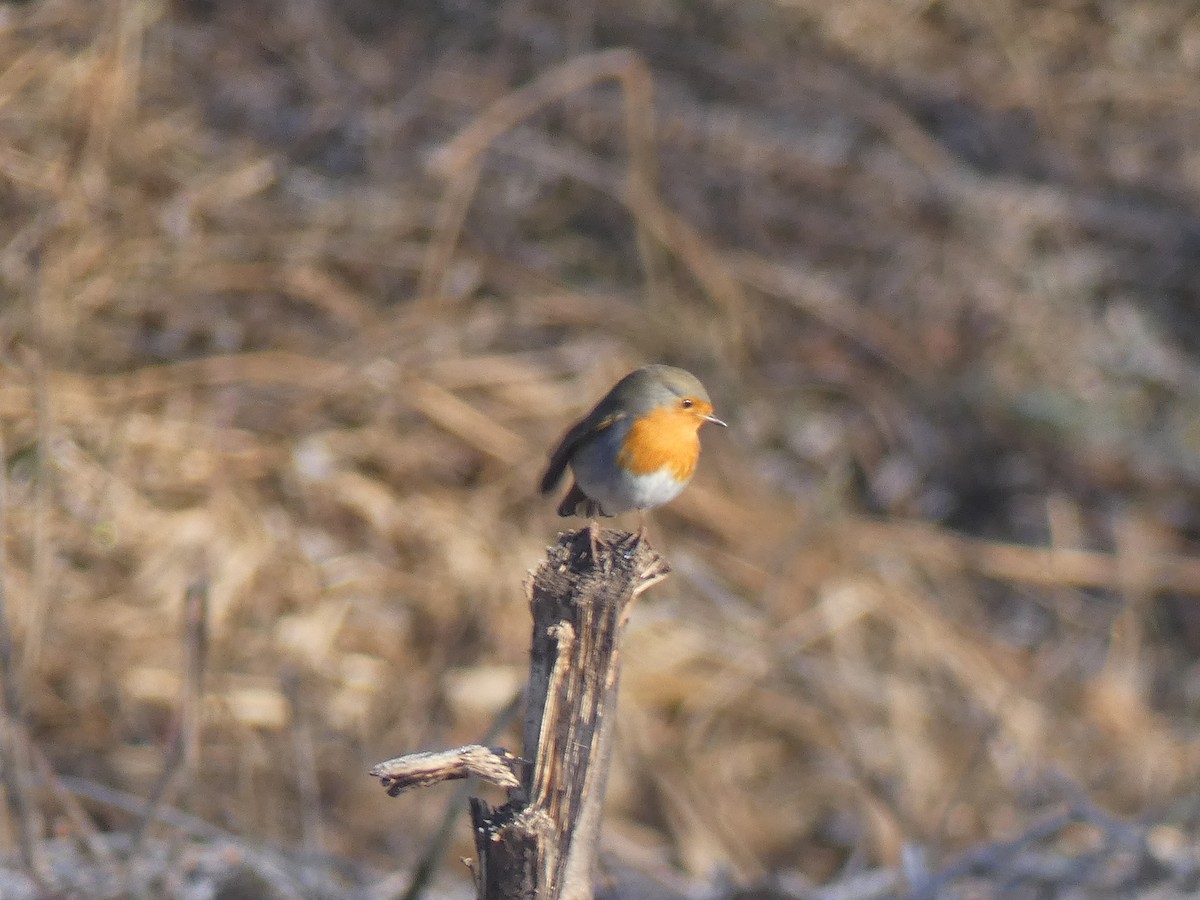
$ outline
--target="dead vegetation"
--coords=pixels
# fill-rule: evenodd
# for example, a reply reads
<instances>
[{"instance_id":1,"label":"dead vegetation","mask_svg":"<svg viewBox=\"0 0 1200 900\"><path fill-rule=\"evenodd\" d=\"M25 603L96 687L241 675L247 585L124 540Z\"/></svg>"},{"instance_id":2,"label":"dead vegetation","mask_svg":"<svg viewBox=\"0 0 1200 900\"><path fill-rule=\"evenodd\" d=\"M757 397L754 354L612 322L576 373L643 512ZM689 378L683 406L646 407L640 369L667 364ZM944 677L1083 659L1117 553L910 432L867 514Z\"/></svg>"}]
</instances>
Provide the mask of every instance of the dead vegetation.
<instances>
[{"instance_id":1,"label":"dead vegetation","mask_svg":"<svg viewBox=\"0 0 1200 900\"><path fill-rule=\"evenodd\" d=\"M529 621L521 583L560 525L532 485L560 429L630 367L650 359L688 366L706 382L730 431L708 436L698 481L653 524L677 575L647 598L632 622L605 840L612 866L750 884L781 873L795 889L898 865L920 847L929 872L1081 801L1149 822L1159 888L1196 860L1200 742L1199 503L1200 20L1186 3L965 3L494 3L44 1L0 4L0 420L7 458L7 595L32 741L69 784L151 795L179 729L188 686L183 601L195 584L206 588L210 647L195 736L166 802L234 835L387 868L415 865L444 812L434 797L382 799L366 768L389 754L479 741L524 678ZM34 793L51 830L78 835L80 819L43 778ZM139 816L91 793L83 804L99 830L134 829ZM1057 853L1104 846L1095 821L1046 833ZM447 861L471 851L465 827Z\"/></svg>"}]
</instances>

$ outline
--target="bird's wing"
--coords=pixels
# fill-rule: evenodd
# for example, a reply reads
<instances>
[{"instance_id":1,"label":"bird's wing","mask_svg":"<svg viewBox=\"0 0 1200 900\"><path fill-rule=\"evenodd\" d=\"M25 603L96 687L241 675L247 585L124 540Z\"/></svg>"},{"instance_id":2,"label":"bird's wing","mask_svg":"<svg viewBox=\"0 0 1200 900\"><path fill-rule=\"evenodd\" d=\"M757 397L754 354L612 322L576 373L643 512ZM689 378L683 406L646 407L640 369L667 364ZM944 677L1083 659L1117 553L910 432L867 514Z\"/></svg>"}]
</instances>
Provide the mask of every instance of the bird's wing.
<instances>
[{"instance_id":1,"label":"bird's wing","mask_svg":"<svg viewBox=\"0 0 1200 900\"><path fill-rule=\"evenodd\" d=\"M590 415L574 425L565 435L551 456L540 483L540 493L547 494L554 490L561 478L578 444L587 437L602 432L626 416L625 412L607 414L597 419Z\"/></svg>"}]
</instances>

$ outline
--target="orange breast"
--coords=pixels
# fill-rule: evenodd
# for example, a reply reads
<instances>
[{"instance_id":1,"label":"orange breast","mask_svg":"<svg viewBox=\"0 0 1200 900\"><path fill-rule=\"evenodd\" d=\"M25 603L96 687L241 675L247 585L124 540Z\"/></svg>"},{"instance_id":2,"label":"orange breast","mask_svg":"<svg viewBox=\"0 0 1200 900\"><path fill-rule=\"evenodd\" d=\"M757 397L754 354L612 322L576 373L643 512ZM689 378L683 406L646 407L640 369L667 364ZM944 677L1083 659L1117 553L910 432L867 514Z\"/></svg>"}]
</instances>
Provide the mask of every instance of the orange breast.
<instances>
[{"instance_id":1,"label":"orange breast","mask_svg":"<svg viewBox=\"0 0 1200 900\"><path fill-rule=\"evenodd\" d=\"M619 459L626 469L637 475L649 474L666 467L675 478L682 481L690 479L695 469L700 451L698 429L704 420L692 412L667 407L658 409L641 417L631 425L623 443Z\"/></svg>"}]
</instances>

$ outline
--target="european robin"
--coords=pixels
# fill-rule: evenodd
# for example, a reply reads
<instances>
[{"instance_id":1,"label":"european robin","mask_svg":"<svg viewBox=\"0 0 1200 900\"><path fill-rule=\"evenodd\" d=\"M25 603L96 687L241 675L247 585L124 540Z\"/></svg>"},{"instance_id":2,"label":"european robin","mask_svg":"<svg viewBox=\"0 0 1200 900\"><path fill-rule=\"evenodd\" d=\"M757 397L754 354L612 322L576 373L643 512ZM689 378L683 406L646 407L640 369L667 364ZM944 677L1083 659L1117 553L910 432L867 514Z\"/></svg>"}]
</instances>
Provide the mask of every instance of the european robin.
<instances>
[{"instance_id":1,"label":"european robin","mask_svg":"<svg viewBox=\"0 0 1200 900\"><path fill-rule=\"evenodd\" d=\"M556 511L561 516L609 516L635 509L641 512L664 504L675 498L691 480L700 454L699 428L708 422L725 427L726 423L713 416L714 409L707 391L696 377L684 370L666 365L649 365L633 371L620 380L589 414L570 428L552 454L539 488L544 495L554 490L569 465L575 479Z\"/></svg>"}]
</instances>

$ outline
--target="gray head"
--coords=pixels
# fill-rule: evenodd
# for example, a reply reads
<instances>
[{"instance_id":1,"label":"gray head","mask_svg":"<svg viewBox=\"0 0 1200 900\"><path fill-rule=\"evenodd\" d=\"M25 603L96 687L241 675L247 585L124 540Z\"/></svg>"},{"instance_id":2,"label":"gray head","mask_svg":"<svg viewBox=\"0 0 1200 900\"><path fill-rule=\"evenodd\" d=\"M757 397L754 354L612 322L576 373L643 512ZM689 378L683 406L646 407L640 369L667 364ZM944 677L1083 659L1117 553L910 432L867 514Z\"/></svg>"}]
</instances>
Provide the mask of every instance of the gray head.
<instances>
[{"instance_id":1,"label":"gray head","mask_svg":"<svg viewBox=\"0 0 1200 900\"><path fill-rule=\"evenodd\" d=\"M643 366L625 376L612 390L602 405L610 411L618 409L636 416L662 406L673 406L692 411L698 418L718 424L726 424L712 416L713 408L708 392L695 376L680 368L659 364Z\"/></svg>"}]
</instances>

